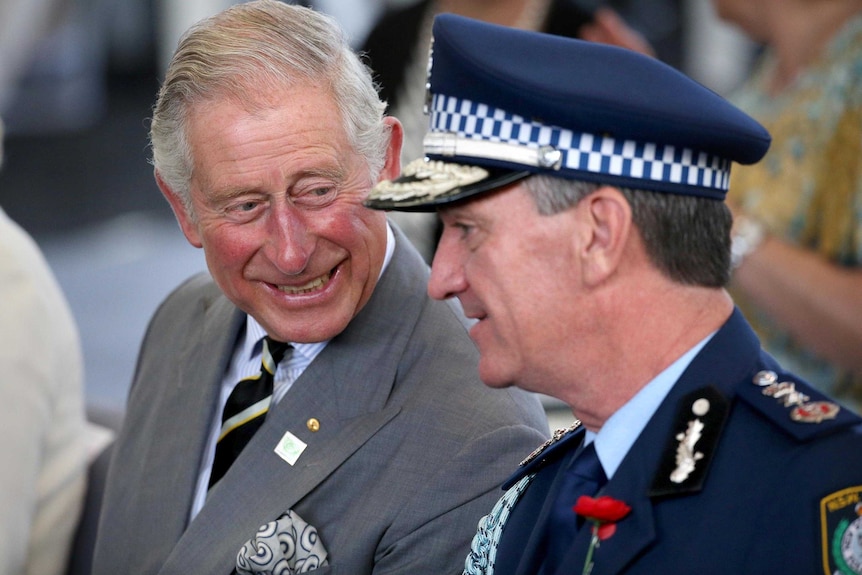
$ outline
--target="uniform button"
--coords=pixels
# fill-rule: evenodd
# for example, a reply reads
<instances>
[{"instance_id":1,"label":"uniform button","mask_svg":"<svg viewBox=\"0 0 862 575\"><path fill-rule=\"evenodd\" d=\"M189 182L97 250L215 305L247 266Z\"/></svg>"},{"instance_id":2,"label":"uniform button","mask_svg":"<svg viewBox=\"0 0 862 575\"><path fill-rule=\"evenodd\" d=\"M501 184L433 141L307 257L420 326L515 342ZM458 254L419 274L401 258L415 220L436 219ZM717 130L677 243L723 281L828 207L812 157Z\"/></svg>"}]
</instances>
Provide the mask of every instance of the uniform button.
<instances>
[{"instance_id":1,"label":"uniform button","mask_svg":"<svg viewBox=\"0 0 862 575\"><path fill-rule=\"evenodd\" d=\"M307 422L307 427L310 431L315 432L317 432L320 428L320 423L318 419L314 418L310 418Z\"/></svg>"},{"instance_id":2,"label":"uniform button","mask_svg":"<svg viewBox=\"0 0 862 575\"><path fill-rule=\"evenodd\" d=\"M692 412L697 416L701 417L705 415L709 412L710 408L710 402L705 398L699 398L693 403L692 408Z\"/></svg>"}]
</instances>

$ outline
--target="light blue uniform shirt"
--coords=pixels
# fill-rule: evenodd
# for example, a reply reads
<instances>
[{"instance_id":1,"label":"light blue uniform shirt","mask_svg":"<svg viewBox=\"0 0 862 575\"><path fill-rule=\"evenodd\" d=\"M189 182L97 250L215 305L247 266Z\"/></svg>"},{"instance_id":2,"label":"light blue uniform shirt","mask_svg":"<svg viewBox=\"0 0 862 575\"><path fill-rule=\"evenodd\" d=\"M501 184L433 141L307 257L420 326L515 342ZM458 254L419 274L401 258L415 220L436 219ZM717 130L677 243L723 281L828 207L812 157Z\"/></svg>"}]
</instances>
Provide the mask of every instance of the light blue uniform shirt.
<instances>
[{"instance_id":1,"label":"light blue uniform shirt","mask_svg":"<svg viewBox=\"0 0 862 575\"><path fill-rule=\"evenodd\" d=\"M589 430L586 431L585 444L595 441L596 452L608 479L612 478L624 458L648 422L652 417L673 386L700 350L714 336L713 332L680 357L648 383L632 398L611 416L597 433Z\"/></svg>"}]
</instances>

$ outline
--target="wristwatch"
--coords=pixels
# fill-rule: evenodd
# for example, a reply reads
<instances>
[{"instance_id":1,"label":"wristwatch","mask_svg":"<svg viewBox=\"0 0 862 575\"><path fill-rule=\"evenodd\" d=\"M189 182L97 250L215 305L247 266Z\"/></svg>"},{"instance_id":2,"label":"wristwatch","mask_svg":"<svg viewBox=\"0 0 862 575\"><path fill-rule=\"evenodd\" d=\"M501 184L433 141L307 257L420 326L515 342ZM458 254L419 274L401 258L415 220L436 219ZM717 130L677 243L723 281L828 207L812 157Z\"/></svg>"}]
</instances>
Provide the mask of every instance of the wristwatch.
<instances>
[{"instance_id":1,"label":"wristwatch","mask_svg":"<svg viewBox=\"0 0 862 575\"><path fill-rule=\"evenodd\" d=\"M735 216L731 234L731 268L735 269L739 267L747 256L758 248L766 237L767 233L763 223L753 218L746 216Z\"/></svg>"}]
</instances>

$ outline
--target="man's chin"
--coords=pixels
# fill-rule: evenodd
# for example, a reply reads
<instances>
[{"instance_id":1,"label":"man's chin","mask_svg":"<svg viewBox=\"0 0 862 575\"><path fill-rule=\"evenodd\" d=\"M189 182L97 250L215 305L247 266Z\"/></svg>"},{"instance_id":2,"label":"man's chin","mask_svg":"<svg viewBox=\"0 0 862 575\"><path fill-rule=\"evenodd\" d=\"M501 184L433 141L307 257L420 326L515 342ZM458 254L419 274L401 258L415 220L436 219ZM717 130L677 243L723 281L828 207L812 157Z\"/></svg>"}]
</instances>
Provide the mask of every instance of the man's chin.
<instances>
[{"instance_id":1,"label":"man's chin","mask_svg":"<svg viewBox=\"0 0 862 575\"><path fill-rule=\"evenodd\" d=\"M344 330L352 318L349 314L343 314L325 316L321 313L292 313L287 317L277 317L272 320L269 327L265 327L271 336L281 341L296 343L316 343L326 341L333 338ZM321 316L327 319L321 320Z\"/></svg>"},{"instance_id":2,"label":"man's chin","mask_svg":"<svg viewBox=\"0 0 862 575\"><path fill-rule=\"evenodd\" d=\"M497 389L501 389L511 387L516 385L516 382L510 377L506 377L497 370L489 370L483 369L482 362L480 360L479 373L480 378L486 386Z\"/></svg>"}]
</instances>

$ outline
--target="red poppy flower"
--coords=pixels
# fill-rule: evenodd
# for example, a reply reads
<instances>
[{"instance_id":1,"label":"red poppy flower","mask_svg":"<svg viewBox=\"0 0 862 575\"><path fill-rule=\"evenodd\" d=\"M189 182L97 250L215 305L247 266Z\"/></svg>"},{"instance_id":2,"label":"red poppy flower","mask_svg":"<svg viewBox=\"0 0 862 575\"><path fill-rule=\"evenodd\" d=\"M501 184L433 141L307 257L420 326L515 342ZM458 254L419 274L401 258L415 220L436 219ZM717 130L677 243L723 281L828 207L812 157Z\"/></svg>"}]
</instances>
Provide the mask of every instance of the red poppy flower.
<instances>
[{"instance_id":1,"label":"red poppy flower","mask_svg":"<svg viewBox=\"0 0 862 575\"><path fill-rule=\"evenodd\" d=\"M616 522L625 517L631 511L631 507L619 500L614 499L608 496L601 496L597 498L586 496L580 496L573 508L574 512L592 523L592 536L585 562L583 574L591 573L594 553L600 541L606 540L616 532Z\"/></svg>"},{"instance_id":2,"label":"red poppy flower","mask_svg":"<svg viewBox=\"0 0 862 575\"><path fill-rule=\"evenodd\" d=\"M573 511L586 519L598 524L612 523L618 521L627 515L631 510L630 506L619 500L614 499L608 496L601 496L597 498L593 498L588 496L581 496L573 507Z\"/></svg>"}]
</instances>

